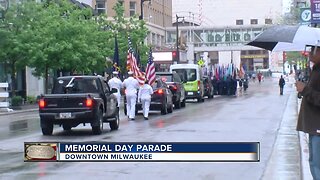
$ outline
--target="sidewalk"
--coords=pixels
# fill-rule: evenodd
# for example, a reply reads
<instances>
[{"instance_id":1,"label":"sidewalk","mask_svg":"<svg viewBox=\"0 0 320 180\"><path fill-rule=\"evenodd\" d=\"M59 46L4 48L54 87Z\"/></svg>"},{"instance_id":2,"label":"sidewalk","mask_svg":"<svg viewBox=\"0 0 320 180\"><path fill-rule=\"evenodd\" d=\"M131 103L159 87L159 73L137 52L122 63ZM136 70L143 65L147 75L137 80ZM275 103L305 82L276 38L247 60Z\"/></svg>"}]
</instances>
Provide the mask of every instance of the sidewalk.
<instances>
[{"instance_id":1,"label":"sidewalk","mask_svg":"<svg viewBox=\"0 0 320 180\"><path fill-rule=\"evenodd\" d=\"M299 111L301 100L297 98L297 93L295 90L294 84L295 80L291 78L287 81L286 87L290 89L289 93L290 93L289 99L282 119L271 156L267 164L267 166L263 175L262 180L276 179L283 180L313 180L309 169L308 155L309 157L307 135L304 133L296 131L297 118Z\"/></svg>"},{"instance_id":2,"label":"sidewalk","mask_svg":"<svg viewBox=\"0 0 320 180\"><path fill-rule=\"evenodd\" d=\"M8 111L4 109L0 109L0 116L12 114L27 112L38 111L38 104L31 104L33 105L27 104L29 105L21 105L19 108L19 109L14 110L10 112L8 112Z\"/></svg>"}]
</instances>

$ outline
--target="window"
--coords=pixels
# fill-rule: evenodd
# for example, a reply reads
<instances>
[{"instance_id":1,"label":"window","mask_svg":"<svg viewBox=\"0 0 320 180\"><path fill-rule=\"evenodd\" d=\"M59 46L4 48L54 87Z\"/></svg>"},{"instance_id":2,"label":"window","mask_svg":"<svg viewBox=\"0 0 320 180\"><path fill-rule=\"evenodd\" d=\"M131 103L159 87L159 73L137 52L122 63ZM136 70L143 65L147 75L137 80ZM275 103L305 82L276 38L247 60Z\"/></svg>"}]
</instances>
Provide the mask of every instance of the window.
<instances>
[{"instance_id":1,"label":"window","mask_svg":"<svg viewBox=\"0 0 320 180\"><path fill-rule=\"evenodd\" d=\"M265 24L272 24L272 19L265 19Z\"/></svg>"},{"instance_id":2,"label":"window","mask_svg":"<svg viewBox=\"0 0 320 180\"><path fill-rule=\"evenodd\" d=\"M236 20L236 25L243 25L243 20Z\"/></svg>"},{"instance_id":3,"label":"window","mask_svg":"<svg viewBox=\"0 0 320 180\"><path fill-rule=\"evenodd\" d=\"M98 91L97 81L95 79L83 78L62 78L55 81L54 87L52 91L53 94L57 94L74 93L97 93Z\"/></svg>"},{"instance_id":4,"label":"window","mask_svg":"<svg viewBox=\"0 0 320 180\"><path fill-rule=\"evenodd\" d=\"M98 14L105 14L106 13L106 9L105 0L97 0L96 3L96 7Z\"/></svg>"},{"instance_id":5,"label":"window","mask_svg":"<svg viewBox=\"0 0 320 180\"><path fill-rule=\"evenodd\" d=\"M130 1L130 9L129 7L130 16L134 16L136 13L136 2L132 1Z\"/></svg>"},{"instance_id":6,"label":"window","mask_svg":"<svg viewBox=\"0 0 320 180\"><path fill-rule=\"evenodd\" d=\"M251 24L258 24L258 19L251 19Z\"/></svg>"}]
</instances>

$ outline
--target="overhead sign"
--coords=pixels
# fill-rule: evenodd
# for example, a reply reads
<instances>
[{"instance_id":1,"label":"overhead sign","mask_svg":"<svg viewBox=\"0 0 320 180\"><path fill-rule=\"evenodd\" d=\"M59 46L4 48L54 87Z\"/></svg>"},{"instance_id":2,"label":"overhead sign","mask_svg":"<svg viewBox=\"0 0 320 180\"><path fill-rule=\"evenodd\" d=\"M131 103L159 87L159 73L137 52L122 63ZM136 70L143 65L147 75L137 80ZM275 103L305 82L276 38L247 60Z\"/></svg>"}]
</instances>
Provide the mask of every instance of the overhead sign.
<instances>
[{"instance_id":1,"label":"overhead sign","mask_svg":"<svg viewBox=\"0 0 320 180\"><path fill-rule=\"evenodd\" d=\"M311 23L320 23L320 0L311 0Z\"/></svg>"},{"instance_id":2,"label":"overhead sign","mask_svg":"<svg viewBox=\"0 0 320 180\"><path fill-rule=\"evenodd\" d=\"M268 58L268 55L266 54L262 55L241 55L241 58L248 58L246 59L255 58Z\"/></svg>"},{"instance_id":3,"label":"overhead sign","mask_svg":"<svg viewBox=\"0 0 320 180\"><path fill-rule=\"evenodd\" d=\"M304 25L309 24L310 24L311 20L311 9L309 8L300 8L300 24Z\"/></svg>"},{"instance_id":4,"label":"overhead sign","mask_svg":"<svg viewBox=\"0 0 320 180\"><path fill-rule=\"evenodd\" d=\"M153 60L154 62L161 61L170 61L171 63L172 59L172 53L171 51L169 52L153 52L152 55L154 59Z\"/></svg>"}]
</instances>

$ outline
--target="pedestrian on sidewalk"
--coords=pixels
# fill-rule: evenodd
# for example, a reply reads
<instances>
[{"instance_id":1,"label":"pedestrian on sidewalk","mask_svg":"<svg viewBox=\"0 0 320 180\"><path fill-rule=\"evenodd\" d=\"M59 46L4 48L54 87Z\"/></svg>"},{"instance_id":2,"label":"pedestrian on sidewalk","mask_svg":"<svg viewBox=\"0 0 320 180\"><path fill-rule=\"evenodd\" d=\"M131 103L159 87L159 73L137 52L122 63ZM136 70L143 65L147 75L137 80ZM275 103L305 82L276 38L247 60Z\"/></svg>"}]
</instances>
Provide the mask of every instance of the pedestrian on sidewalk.
<instances>
[{"instance_id":1,"label":"pedestrian on sidewalk","mask_svg":"<svg viewBox=\"0 0 320 180\"><path fill-rule=\"evenodd\" d=\"M296 84L297 91L302 95L302 100L299 114L298 118L297 129L298 131L302 131L309 134L309 160L310 170L314 180L320 180L320 82L320 47L314 47L314 45L311 49L310 58L309 56L310 61L314 63L309 81L305 83L301 81L297 81Z\"/></svg>"},{"instance_id":2,"label":"pedestrian on sidewalk","mask_svg":"<svg viewBox=\"0 0 320 180\"><path fill-rule=\"evenodd\" d=\"M285 81L282 75L281 76L279 80L280 94L281 95L283 95L283 90L285 83Z\"/></svg>"},{"instance_id":3,"label":"pedestrian on sidewalk","mask_svg":"<svg viewBox=\"0 0 320 180\"><path fill-rule=\"evenodd\" d=\"M258 74L258 79L259 85L261 83L262 77L262 73L260 71Z\"/></svg>"},{"instance_id":4,"label":"pedestrian on sidewalk","mask_svg":"<svg viewBox=\"0 0 320 180\"><path fill-rule=\"evenodd\" d=\"M148 120L148 116L150 107L151 99L151 95L153 94L153 90L151 86L149 85L148 80L146 80L144 85L139 88L138 99L139 104L141 101L142 105L143 113L145 121L146 120Z\"/></svg>"}]
</instances>

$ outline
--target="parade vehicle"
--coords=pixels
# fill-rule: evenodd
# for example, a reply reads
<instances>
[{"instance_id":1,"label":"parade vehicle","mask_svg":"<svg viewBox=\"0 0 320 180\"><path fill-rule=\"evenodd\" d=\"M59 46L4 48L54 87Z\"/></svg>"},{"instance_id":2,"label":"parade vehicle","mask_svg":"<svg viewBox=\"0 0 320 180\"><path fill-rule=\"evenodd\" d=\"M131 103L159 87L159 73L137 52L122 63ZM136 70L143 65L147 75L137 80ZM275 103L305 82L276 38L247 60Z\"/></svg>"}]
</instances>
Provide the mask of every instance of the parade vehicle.
<instances>
[{"instance_id":1,"label":"parade vehicle","mask_svg":"<svg viewBox=\"0 0 320 180\"><path fill-rule=\"evenodd\" d=\"M209 77L207 76L203 76L204 90L205 91L204 96L206 96L210 99L212 99L214 96L214 88Z\"/></svg>"},{"instance_id":2,"label":"parade vehicle","mask_svg":"<svg viewBox=\"0 0 320 180\"><path fill-rule=\"evenodd\" d=\"M110 89L106 81L100 76L66 76L64 77L59 77L55 82L51 94L41 95L39 101L39 107L40 123L43 135L52 135L53 131L53 126L56 124L62 126L64 130L68 130L81 124L85 125L87 123L91 124L93 134L101 134L104 127L104 122L108 122L110 126L111 130L117 130L119 127L119 110L116 97L113 93L117 92L117 89Z\"/></svg>"},{"instance_id":3,"label":"parade vehicle","mask_svg":"<svg viewBox=\"0 0 320 180\"><path fill-rule=\"evenodd\" d=\"M183 82L178 74L175 72L169 73L171 72L156 72L157 77L158 77L167 84L173 95L173 102L175 106L176 109L180 109L181 107L185 107L186 103L185 89L184 88Z\"/></svg>"},{"instance_id":4,"label":"parade vehicle","mask_svg":"<svg viewBox=\"0 0 320 180\"><path fill-rule=\"evenodd\" d=\"M161 114L164 115L168 113L172 113L173 111L173 103L172 98L173 96L171 90L169 89L167 84L160 79L158 77L155 82L152 86L154 93L151 95L150 110L161 111ZM136 106L135 113L137 114L139 110L142 110L142 106L141 103L137 103ZM127 114L127 110L126 106L127 102L126 103L126 98L124 98L124 113Z\"/></svg>"},{"instance_id":5,"label":"parade vehicle","mask_svg":"<svg viewBox=\"0 0 320 180\"><path fill-rule=\"evenodd\" d=\"M186 93L186 99L197 99L198 102L204 102L204 92L205 94L203 82L202 71L199 65L193 64L175 64L170 66L170 72L176 72L181 78L185 83L184 82L184 86Z\"/></svg>"}]
</instances>

